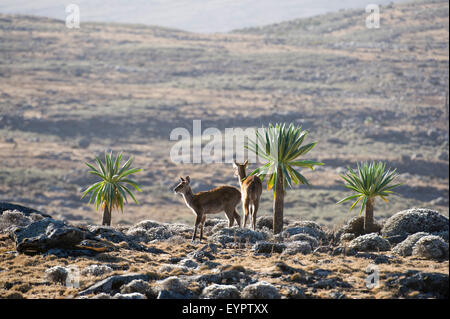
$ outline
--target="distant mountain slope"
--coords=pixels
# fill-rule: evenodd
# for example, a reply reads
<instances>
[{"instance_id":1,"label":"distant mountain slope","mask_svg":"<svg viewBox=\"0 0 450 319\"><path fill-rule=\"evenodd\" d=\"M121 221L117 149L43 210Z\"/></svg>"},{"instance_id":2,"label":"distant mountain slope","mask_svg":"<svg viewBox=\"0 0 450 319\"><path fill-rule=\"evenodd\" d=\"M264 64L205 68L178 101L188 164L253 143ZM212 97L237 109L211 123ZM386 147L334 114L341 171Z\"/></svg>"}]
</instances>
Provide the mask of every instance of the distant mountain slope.
<instances>
[{"instance_id":1,"label":"distant mountain slope","mask_svg":"<svg viewBox=\"0 0 450 319\"><path fill-rule=\"evenodd\" d=\"M381 46L388 44L395 45L409 45L413 47L417 45L436 45L442 48L448 43L448 39L436 37L436 30L448 29L448 20L449 12L442 7L442 4L448 8L448 0L413 0L394 7L393 3L380 6L380 29L368 29L365 25L365 20L368 15L363 9L355 9L329 13L312 17L292 20L270 25L233 30L236 33L261 35L268 39L288 44L321 44L329 46L339 46L343 45L358 46L376 47L378 43Z\"/></svg>"},{"instance_id":2,"label":"distant mountain slope","mask_svg":"<svg viewBox=\"0 0 450 319\"><path fill-rule=\"evenodd\" d=\"M319 142L308 158L326 163L315 171L302 171L314 187L300 186L286 193L285 216L334 225L353 216L345 205L336 205L347 193L339 176L347 166L355 167L358 161L381 160L398 169L404 185L398 189L401 196L377 203L376 218L387 217L398 211L415 206L435 208L448 216L448 110L445 106L449 76L449 2L432 0L381 6L381 29L366 29L364 10L349 10L223 34L200 34L144 25L109 23L84 23L80 29L67 29L62 20L29 16L0 14L0 185L0 200L36 208L57 218L98 221L99 212L80 199L81 190L92 182L84 164L109 148L135 157L135 166L143 168L136 180L145 187L137 196L140 206L130 203L124 215L114 215L120 220L135 222L144 219L192 223L192 215L170 188L180 176L191 175L194 192L225 184L238 185L229 163L175 164L170 155L170 148L176 143L168 137L175 128L185 128L192 133L193 120L202 119L202 129L213 127L224 133L226 128L257 127L277 122L297 123L310 131L307 139ZM269 191L263 191L260 216L271 214L273 196ZM202 146L210 141L205 136Z\"/></svg>"},{"instance_id":3,"label":"distant mountain slope","mask_svg":"<svg viewBox=\"0 0 450 319\"><path fill-rule=\"evenodd\" d=\"M155 0L151 1L143 0L80 0L73 2L80 6L81 21L89 21L127 23L137 23L151 25L156 25L196 32L225 32L239 28L269 24L302 17L307 17L334 11L345 8L363 8L369 3L365 0L341 0L337 1L319 0L182 0ZM0 5L0 13L13 13L44 16L65 20L65 6L71 1L53 0L1 0ZM375 3L385 4L403 1L395 0L379 0Z\"/></svg>"}]
</instances>

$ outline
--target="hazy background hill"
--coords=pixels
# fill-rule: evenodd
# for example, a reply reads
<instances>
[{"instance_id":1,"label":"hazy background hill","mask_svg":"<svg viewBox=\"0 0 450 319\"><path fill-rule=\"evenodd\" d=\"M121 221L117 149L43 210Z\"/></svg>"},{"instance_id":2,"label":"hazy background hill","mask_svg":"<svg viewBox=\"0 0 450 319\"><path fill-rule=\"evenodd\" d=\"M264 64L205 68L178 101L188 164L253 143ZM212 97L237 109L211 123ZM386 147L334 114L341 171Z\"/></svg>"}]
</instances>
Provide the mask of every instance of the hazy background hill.
<instances>
[{"instance_id":1,"label":"hazy background hill","mask_svg":"<svg viewBox=\"0 0 450 319\"><path fill-rule=\"evenodd\" d=\"M203 128L255 127L278 121L299 123L310 131L309 140L319 142L307 159L323 161L326 165L316 170L303 172L314 186L310 189L302 186L287 192L285 214L289 217L314 220L327 225L338 224L357 213L348 213L348 206L335 204L347 194L338 175L348 166L363 160L382 160L397 168L405 185L399 188L400 195L387 203L377 201L376 218L387 217L400 210L416 206L434 207L448 216L448 107L447 103L449 66L449 42L448 1L415 1L381 6L381 29L365 28L366 12L362 9L353 9L259 27L246 28L223 34L203 34L135 24L83 23L80 29L66 29L63 20L0 13L0 200L14 202L40 209L52 215L74 221L100 222L102 214L80 199L81 192L92 180L83 164L108 149L135 156L137 165L145 170L135 177L144 187L138 198L141 205L130 204L123 215L113 215L113 223L129 223L144 219L167 221L193 222L191 213L171 190L180 175L190 175L195 192L226 183L238 185L230 164L174 164L171 160L169 134L176 127L191 129L193 120L201 119ZM272 194L264 191L259 214L271 214ZM19 8L32 2L16 2Z\"/></svg>"},{"instance_id":2,"label":"hazy background hill","mask_svg":"<svg viewBox=\"0 0 450 319\"><path fill-rule=\"evenodd\" d=\"M48 0L35 1L31 0L2 0L0 4L0 12L44 16L62 20L66 18L65 8L68 3L79 4L81 16L81 22L91 21L104 22L135 23L168 27L189 31L206 33L215 32L226 32L239 28L265 25L303 17L307 17L350 8L364 8L369 3L385 4L402 1L396 0L381 0L369 2L365 0L341 0L337 1L317 0L185 0L80 0L76 1Z\"/></svg>"}]
</instances>

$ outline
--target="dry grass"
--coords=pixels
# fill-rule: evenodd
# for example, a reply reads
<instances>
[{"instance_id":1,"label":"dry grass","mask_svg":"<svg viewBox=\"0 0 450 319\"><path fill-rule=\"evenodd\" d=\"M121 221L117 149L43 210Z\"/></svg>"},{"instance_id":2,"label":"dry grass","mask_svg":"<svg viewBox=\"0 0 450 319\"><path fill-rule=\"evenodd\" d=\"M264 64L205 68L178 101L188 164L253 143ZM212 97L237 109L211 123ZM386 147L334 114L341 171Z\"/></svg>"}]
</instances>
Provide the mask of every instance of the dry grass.
<instances>
[{"instance_id":1,"label":"dry grass","mask_svg":"<svg viewBox=\"0 0 450 319\"><path fill-rule=\"evenodd\" d=\"M182 258L194 250L200 248L203 244L190 242L186 240L178 245L162 242L151 246L164 250L164 254L156 255L123 249L113 252L99 254L95 257L60 258L39 255L33 256L14 254L14 243L4 235L0 239L0 298L5 298L18 293L25 298L72 298L77 296L77 292L88 287L98 281L111 275L129 272L135 272L149 275L153 281L171 276L179 276L212 273L207 267L201 267L197 270L190 270L186 273L175 270L168 272L161 273L157 270L161 265L169 262L169 258L178 257ZM234 270L239 271L272 283L279 288L282 294L287 292L287 287L292 286L304 288L307 296L315 298L330 298L330 292L337 291L343 293L349 298L398 298L397 290L385 288L383 281L390 274L402 272L413 269L428 272L449 273L449 265L448 261L438 263L433 261L410 257L406 258L396 257L391 264L382 264L378 265L380 272L380 288L368 289L365 285L365 279L368 275L364 272L371 260L347 256L338 256L334 257L321 253L283 257L278 254L273 254L269 256L255 255L249 248L237 249L220 249L225 254L217 254L214 261L222 265L221 271ZM53 266L77 266L80 270L92 264L112 264L116 267L126 269L96 277L89 275L80 277L80 289L68 288L63 285L46 282L44 271ZM284 273L276 266L281 262L302 272L311 273L318 268L331 271L329 278L341 279L351 284L353 288L319 289L313 289L297 282L300 273L288 274ZM188 288L199 290L198 286L193 285ZM413 293L410 297L415 298Z\"/></svg>"}]
</instances>

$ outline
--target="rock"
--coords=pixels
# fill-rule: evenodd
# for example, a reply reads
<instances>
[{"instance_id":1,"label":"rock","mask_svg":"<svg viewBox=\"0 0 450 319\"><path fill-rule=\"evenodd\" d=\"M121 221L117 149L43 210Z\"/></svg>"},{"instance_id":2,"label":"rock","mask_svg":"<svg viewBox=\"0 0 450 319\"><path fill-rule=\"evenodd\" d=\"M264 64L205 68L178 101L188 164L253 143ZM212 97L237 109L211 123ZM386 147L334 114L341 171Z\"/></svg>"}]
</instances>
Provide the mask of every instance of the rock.
<instances>
[{"instance_id":1,"label":"rock","mask_svg":"<svg viewBox=\"0 0 450 319\"><path fill-rule=\"evenodd\" d=\"M266 228L270 230L273 230L273 217L271 216L260 216L262 217L257 217L256 224L257 229L261 229L265 227Z\"/></svg>"},{"instance_id":2,"label":"rock","mask_svg":"<svg viewBox=\"0 0 450 319\"><path fill-rule=\"evenodd\" d=\"M413 248L417 241L423 237L431 234L424 232L419 232L408 236L405 240L396 245L392 250L395 253L401 256L411 256L412 254Z\"/></svg>"},{"instance_id":3,"label":"rock","mask_svg":"<svg viewBox=\"0 0 450 319\"><path fill-rule=\"evenodd\" d=\"M314 249L313 253L329 253L333 251L333 248L330 246L320 246L315 249Z\"/></svg>"},{"instance_id":4,"label":"rock","mask_svg":"<svg viewBox=\"0 0 450 319\"><path fill-rule=\"evenodd\" d=\"M357 253L357 251L353 248L348 247L344 246L338 246L331 251L331 255L334 256L340 255L351 256L355 256Z\"/></svg>"},{"instance_id":5,"label":"rock","mask_svg":"<svg viewBox=\"0 0 450 319\"><path fill-rule=\"evenodd\" d=\"M312 221L299 221L301 222L296 222L290 225L290 227L286 228L283 232L283 236L286 237L290 237L294 235L301 234L307 234L313 237L318 241L322 241L326 239L326 235L325 233L318 224Z\"/></svg>"},{"instance_id":6,"label":"rock","mask_svg":"<svg viewBox=\"0 0 450 319\"><path fill-rule=\"evenodd\" d=\"M222 282L222 278L221 274L213 273L209 273L211 274L204 274L191 276L189 279L190 281L197 282L203 285L208 285L212 283L216 283L219 284Z\"/></svg>"},{"instance_id":7,"label":"rock","mask_svg":"<svg viewBox=\"0 0 450 319\"><path fill-rule=\"evenodd\" d=\"M111 244L104 241L103 241L84 239L78 244L74 247L81 249L82 250L88 250L98 252L107 252L115 250L116 248L115 246Z\"/></svg>"},{"instance_id":8,"label":"rock","mask_svg":"<svg viewBox=\"0 0 450 319\"><path fill-rule=\"evenodd\" d=\"M152 288L157 294L157 299L188 299L194 297L191 291L187 287L187 282L180 280L177 276L172 276L163 280L156 282L156 285Z\"/></svg>"},{"instance_id":9,"label":"rock","mask_svg":"<svg viewBox=\"0 0 450 319\"><path fill-rule=\"evenodd\" d=\"M335 236L338 241L346 241L351 240L361 235L365 234L364 227L364 216L355 216L348 221L346 225L345 225L337 232ZM370 233L374 232L378 233L381 229L381 225L374 221L374 226Z\"/></svg>"},{"instance_id":10,"label":"rock","mask_svg":"<svg viewBox=\"0 0 450 319\"><path fill-rule=\"evenodd\" d=\"M112 299L147 299L145 295L140 293L135 292L133 293L126 293L128 294L117 293L114 295Z\"/></svg>"},{"instance_id":11,"label":"rock","mask_svg":"<svg viewBox=\"0 0 450 319\"><path fill-rule=\"evenodd\" d=\"M414 290L429 294L429 298L431 297L443 299L448 299L449 295L449 275L447 274L425 272L414 270L410 270L405 273L396 273L387 275L385 282L386 286L393 289L397 289L401 295L406 296L410 290Z\"/></svg>"},{"instance_id":12,"label":"rock","mask_svg":"<svg viewBox=\"0 0 450 319\"><path fill-rule=\"evenodd\" d=\"M217 245L212 243L208 243L199 249L199 251L208 252L213 254L217 253L218 249L218 247Z\"/></svg>"},{"instance_id":13,"label":"rock","mask_svg":"<svg viewBox=\"0 0 450 319\"><path fill-rule=\"evenodd\" d=\"M199 262L204 262L207 260L214 260L215 258L213 254L217 253L218 248L217 244L209 243L197 250L188 254L187 256Z\"/></svg>"},{"instance_id":14,"label":"rock","mask_svg":"<svg viewBox=\"0 0 450 319\"><path fill-rule=\"evenodd\" d=\"M249 229L236 227L227 228L229 227L220 229L220 230L212 235L211 239L218 242L222 244L233 243L255 243L258 241L262 241L266 239L266 234L262 232L254 231Z\"/></svg>"},{"instance_id":15,"label":"rock","mask_svg":"<svg viewBox=\"0 0 450 319\"><path fill-rule=\"evenodd\" d=\"M289 240L294 241L305 241L309 243L312 249L314 249L318 247L319 245L319 243L317 239L305 233L301 233L299 234L294 235L290 237L289 236Z\"/></svg>"},{"instance_id":16,"label":"rock","mask_svg":"<svg viewBox=\"0 0 450 319\"><path fill-rule=\"evenodd\" d=\"M24 297L21 292L15 291L11 291L13 292L10 292L6 294L5 299L24 299Z\"/></svg>"},{"instance_id":17,"label":"rock","mask_svg":"<svg viewBox=\"0 0 450 319\"><path fill-rule=\"evenodd\" d=\"M24 227L16 229L12 235L16 243L16 250L21 253L29 253L44 252L52 248L69 249L76 249L76 246L87 237L91 237L89 233L79 228L66 225L64 222L58 221L48 218L43 218Z\"/></svg>"},{"instance_id":18,"label":"rock","mask_svg":"<svg viewBox=\"0 0 450 319\"><path fill-rule=\"evenodd\" d=\"M290 299L305 299L306 297L306 296L303 289L300 288L295 286L289 286L287 287L288 291L286 297Z\"/></svg>"},{"instance_id":19,"label":"rock","mask_svg":"<svg viewBox=\"0 0 450 319\"><path fill-rule=\"evenodd\" d=\"M119 275L115 275L107 278L101 281L96 283L90 287L84 290L79 293L80 296L92 294L97 294L102 292L109 293L115 290L119 290L122 286L134 280L140 280L148 281L149 279L147 275L134 273Z\"/></svg>"},{"instance_id":20,"label":"rock","mask_svg":"<svg viewBox=\"0 0 450 319\"><path fill-rule=\"evenodd\" d=\"M352 286L348 283L338 278L322 278L312 284L312 287L320 289L335 289L336 287L347 288L351 288Z\"/></svg>"},{"instance_id":21,"label":"rock","mask_svg":"<svg viewBox=\"0 0 450 319\"><path fill-rule=\"evenodd\" d=\"M245 274L245 269L241 266L233 266L229 268L231 269L226 270L222 270L220 274L221 279L220 283L231 284L241 286L250 283L252 280L249 276Z\"/></svg>"},{"instance_id":22,"label":"rock","mask_svg":"<svg viewBox=\"0 0 450 319\"><path fill-rule=\"evenodd\" d=\"M253 284L249 285L244 288L241 293L241 297L244 299L279 299L282 297L281 296L277 288L271 284L267 282L263 281Z\"/></svg>"},{"instance_id":23,"label":"rock","mask_svg":"<svg viewBox=\"0 0 450 319\"><path fill-rule=\"evenodd\" d=\"M124 294L139 293L145 296L150 288L149 283L141 279L136 279L134 280L133 280L127 284L123 285L120 290L121 293Z\"/></svg>"},{"instance_id":24,"label":"rock","mask_svg":"<svg viewBox=\"0 0 450 319\"><path fill-rule=\"evenodd\" d=\"M198 267L198 264L193 260L189 258L185 258L187 259L182 259L178 264L181 266L189 268L193 268L194 269Z\"/></svg>"},{"instance_id":25,"label":"rock","mask_svg":"<svg viewBox=\"0 0 450 319\"><path fill-rule=\"evenodd\" d=\"M341 242L344 241L350 241L356 238L356 235L352 233L344 233L340 236L340 240Z\"/></svg>"},{"instance_id":26,"label":"rock","mask_svg":"<svg viewBox=\"0 0 450 319\"><path fill-rule=\"evenodd\" d=\"M110 295L106 293L102 293L98 294L90 298L91 299L112 299L111 295ZM78 297L81 298L87 298L84 296L80 296L82 297Z\"/></svg>"},{"instance_id":27,"label":"rock","mask_svg":"<svg viewBox=\"0 0 450 319\"><path fill-rule=\"evenodd\" d=\"M186 291L186 283L175 276L171 276L163 280L161 280L156 283L158 287L162 290L168 290L181 293Z\"/></svg>"},{"instance_id":28,"label":"rock","mask_svg":"<svg viewBox=\"0 0 450 319\"><path fill-rule=\"evenodd\" d=\"M379 255L374 258L373 259L373 263L378 265L379 264L390 264L392 259L393 258L385 255Z\"/></svg>"},{"instance_id":29,"label":"rock","mask_svg":"<svg viewBox=\"0 0 450 319\"><path fill-rule=\"evenodd\" d=\"M346 298L345 294L338 292L330 292L329 296L330 296L331 299L346 299Z\"/></svg>"},{"instance_id":30,"label":"rock","mask_svg":"<svg viewBox=\"0 0 450 319\"><path fill-rule=\"evenodd\" d=\"M283 253L283 255L294 255L298 253L304 254L308 254L312 252L312 248L309 242L305 241L295 241L287 243L287 246Z\"/></svg>"},{"instance_id":31,"label":"rock","mask_svg":"<svg viewBox=\"0 0 450 319\"><path fill-rule=\"evenodd\" d=\"M412 255L422 257L429 259L438 260L448 259L449 255L449 246L441 237L432 235L427 235L429 236L424 236L419 239L416 243L413 248Z\"/></svg>"},{"instance_id":32,"label":"rock","mask_svg":"<svg viewBox=\"0 0 450 319\"><path fill-rule=\"evenodd\" d=\"M239 299L240 297L240 293L238 289L234 286L232 285L228 285L212 284L205 288L204 288L200 297L206 299Z\"/></svg>"},{"instance_id":33,"label":"rock","mask_svg":"<svg viewBox=\"0 0 450 319\"><path fill-rule=\"evenodd\" d=\"M37 214L42 216L43 217L51 218L51 216L47 214L41 212L35 209L19 205L6 202L0 202L0 215L2 215L4 211L12 211L16 210L20 212L24 215L28 217L29 217L33 214Z\"/></svg>"},{"instance_id":34,"label":"rock","mask_svg":"<svg viewBox=\"0 0 450 319\"><path fill-rule=\"evenodd\" d=\"M112 227L108 226L89 225L88 228L89 232L98 239L103 239L117 244L125 242L128 246L129 249L148 252L158 254L164 251L154 248L147 247L138 243L145 240L136 236L128 236L120 231Z\"/></svg>"},{"instance_id":35,"label":"rock","mask_svg":"<svg viewBox=\"0 0 450 319\"><path fill-rule=\"evenodd\" d=\"M66 268L59 266L55 266L45 271L46 277L46 279L52 282L63 284L65 284L69 272Z\"/></svg>"},{"instance_id":36,"label":"rock","mask_svg":"<svg viewBox=\"0 0 450 319\"><path fill-rule=\"evenodd\" d=\"M24 227L30 225L34 221L39 220L43 218L41 215L33 213L29 214L28 216L17 210L4 210L0 216L0 233L9 233L14 231L18 227Z\"/></svg>"},{"instance_id":37,"label":"rock","mask_svg":"<svg viewBox=\"0 0 450 319\"><path fill-rule=\"evenodd\" d=\"M432 234L446 232L448 239L449 223L449 218L434 210L421 208L413 208L408 210L402 211L397 213L388 219L381 230L382 235L387 238L392 243L396 244L402 241L412 234L419 232L426 232Z\"/></svg>"},{"instance_id":38,"label":"rock","mask_svg":"<svg viewBox=\"0 0 450 319\"><path fill-rule=\"evenodd\" d=\"M255 253L262 253L266 254L277 253L282 253L283 251L286 247L286 245L282 243L276 243L264 241L259 241L251 248L253 249Z\"/></svg>"},{"instance_id":39,"label":"rock","mask_svg":"<svg viewBox=\"0 0 450 319\"><path fill-rule=\"evenodd\" d=\"M106 265L91 265L89 266L88 266L81 271L81 274L86 275L101 276L108 273L112 272L113 270L112 268Z\"/></svg>"},{"instance_id":40,"label":"rock","mask_svg":"<svg viewBox=\"0 0 450 319\"><path fill-rule=\"evenodd\" d=\"M385 251L390 250L390 245L389 241L374 233L363 235L356 238L349 243L348 247L357 251Z\"/></svg>"}]
</instances>

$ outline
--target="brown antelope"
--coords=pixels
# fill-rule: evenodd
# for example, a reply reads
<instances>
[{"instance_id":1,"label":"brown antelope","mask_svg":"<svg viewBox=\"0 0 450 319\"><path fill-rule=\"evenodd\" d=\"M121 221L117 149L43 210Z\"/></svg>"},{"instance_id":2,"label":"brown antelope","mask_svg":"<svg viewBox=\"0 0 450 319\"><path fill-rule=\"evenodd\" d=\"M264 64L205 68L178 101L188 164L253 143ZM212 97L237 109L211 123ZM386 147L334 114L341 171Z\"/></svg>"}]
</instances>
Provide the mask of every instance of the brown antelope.
<instances>
[{"instance_id":1,"label":"brown antelope","mask_svg":"<svg viewBox=\"0 0 450 319\"><path fill-rule=\"evenodd\" d=\"M206 219L206 214L215 214L224 211L229 221L229 227L232 227L235 219L239 227L241 226L241 218L236 210L236 206L240 203L241 197L241 193L236 187L224 185L210 190L201 192L194 194L190 186L190 177L186 175L186 178L180 177L180 183L174 188L174 192L182 195L186 204L196 216L196 218L192 240L193 242L195 240L198 226L200 226L200 242L203 237L203 226Z\"/></svg>"},{"instance_id":2,"label":"brown antelope","mask_svg":"<svg viewBox=\"0 0 450 319\"><path fill-rule=\"evenodd\" d=\"M250 213L252 219L251 223L252 223L253 230L256 230L256 217L259 205L260 198L262 191L262 183L259 177L255 175L249 176L247 178L246 171L246 167L248 163L248 159L242 164L237 163L234 159L235 176L238 176L241 189L242 203L243 210L244 214L244 222L243 226L245 229L247 222L248 217Z\"/></svg>"}]
</instances>

